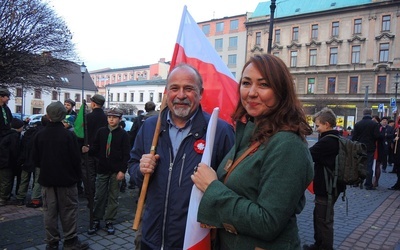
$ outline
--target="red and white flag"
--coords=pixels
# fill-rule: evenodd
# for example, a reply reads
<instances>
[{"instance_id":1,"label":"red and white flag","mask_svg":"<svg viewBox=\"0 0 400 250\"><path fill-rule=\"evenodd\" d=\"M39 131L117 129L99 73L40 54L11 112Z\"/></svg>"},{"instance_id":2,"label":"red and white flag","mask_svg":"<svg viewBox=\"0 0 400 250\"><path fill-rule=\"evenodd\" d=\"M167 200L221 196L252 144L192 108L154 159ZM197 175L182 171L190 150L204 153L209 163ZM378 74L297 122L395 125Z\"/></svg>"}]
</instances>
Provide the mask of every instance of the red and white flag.
<instances>
[{"instance_id":1,"label":"red and white flag","mask_svg":"<svg viewBox=\"0 0 400 250\"><path fill-rule=\"evenodd\" d=\"M197 24L187 10L185 5L183 12L177 39L171 63L171 69L176 65L180 63L186 63L191 65L198 70L203 80L203 86L204 90L201 101L202 109L211 114L215 107L220 107L220 118L232 124L231 115L236 107L238 98L237 91L238 84L230 71Z\"/></svg>"},{"instance_id":2,"label":"red and white flag","mask_svg":"<svg viewBox=\"0 0 400 250\"><path fill-rule=\"evenodd\" d=\"M203 193L194 184L193 186L190 199L185 233L184 243L183 250L210 250L211 246L210 229L205 228L201 228L200 224L197 220L198 209ZM219 108L214 108L208 125L206 137L206 143L204 151L202 157L201 162L206 164L206 165L210 166L215 136L217 123L218 122Z\"/></svg>"}]
</instances>

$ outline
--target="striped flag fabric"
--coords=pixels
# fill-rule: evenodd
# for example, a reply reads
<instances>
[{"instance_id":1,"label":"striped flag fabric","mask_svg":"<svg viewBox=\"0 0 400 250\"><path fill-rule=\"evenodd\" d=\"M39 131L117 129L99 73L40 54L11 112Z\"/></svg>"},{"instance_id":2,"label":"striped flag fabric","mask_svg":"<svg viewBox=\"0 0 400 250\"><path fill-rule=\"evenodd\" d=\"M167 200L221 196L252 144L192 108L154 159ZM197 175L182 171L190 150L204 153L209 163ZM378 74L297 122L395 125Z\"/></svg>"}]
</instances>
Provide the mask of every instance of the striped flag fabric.
<instances>
[{"instance_id":1,"label":"striped flag fabric","mask_svg":"<svg viewBox=\"0 0 400 250\"><path fill-rule=\"evenodd\" d=\"M204 90L201 101L202 109L211 114L215 107L220 107L220 112L219 117L232 125L231 115L237 105L238 97L237 90L238 84L226 65L208 40L203 32L184 6L182 17L171 63L171 69L176 65L180 63L185 63L189 64L198 70L203 80L203 86Z\"/></svg>"}]
</instances>

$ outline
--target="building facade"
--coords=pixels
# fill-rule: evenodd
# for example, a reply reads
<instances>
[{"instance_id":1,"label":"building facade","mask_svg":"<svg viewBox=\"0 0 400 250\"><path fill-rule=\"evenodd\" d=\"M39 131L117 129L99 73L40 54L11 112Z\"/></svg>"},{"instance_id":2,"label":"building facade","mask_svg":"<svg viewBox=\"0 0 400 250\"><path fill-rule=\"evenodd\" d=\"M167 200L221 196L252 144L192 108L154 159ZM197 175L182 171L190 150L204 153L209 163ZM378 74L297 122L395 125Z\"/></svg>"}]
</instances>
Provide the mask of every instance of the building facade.
<instances>
[{"instance_id":1,"label":"building facade","mask_svg":"<svg viewBox=\"0 0 400 250\"><path fill-rule=\"evenodd\" d=\"M210 42L222 59L237 81L240 80L241 71L244 65L246 58L246 42L247 36L246 27L247 15L251 14L246 14L233 16L209 20L210 21L199 22L198 24Z\"/></svg>"},{"instance_id":2,"label":"building facade","mask_svg":"<svg viewBox=\"0 0 400 250\"><path fill-rule=\"evenodd\" d=\"M353 127L354 123L362 117L362 108L372 106L374 114L396 116L396 108L393 103L393 98L397 96L396 91L399 80L397 76L400 72L400 41L398 37L400 33L400 0L357 0L351 1L341 0L323 1L305 0L301 1L289 0L276 3L275 18L273 24L273 39L271 53L279 57L286 63L294 77L297 92L304 105L307 114L311 115L325 106L332 108L338 116L338 126ZM270 2L260 2L256 9L246 23L247 31L247 58L254 54L267 52L270 18Z\"/></svg>"}]
</instances>

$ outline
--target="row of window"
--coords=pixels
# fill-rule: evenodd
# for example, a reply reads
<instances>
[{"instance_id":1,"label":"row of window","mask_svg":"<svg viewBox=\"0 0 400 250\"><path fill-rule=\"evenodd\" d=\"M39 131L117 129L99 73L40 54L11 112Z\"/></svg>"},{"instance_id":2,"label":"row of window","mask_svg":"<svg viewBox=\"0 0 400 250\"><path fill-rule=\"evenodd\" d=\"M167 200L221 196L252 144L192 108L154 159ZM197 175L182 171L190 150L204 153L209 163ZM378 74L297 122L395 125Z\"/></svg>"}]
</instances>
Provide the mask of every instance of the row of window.
<instances>
[{"instance_id":1,"label":"row of window","mask_svg":"<svg viewBox=\"0 0 400 250\"><path fill-rule=\"evenodd\" d=\"M127 102L127 100L128 94L126 93L117 93L115 99L114 93L110 93L109 96L109 100L113 102ZM158 96L157 101L153 100L155 99L154 94L155 93L151 92L149 94L149 100L147 100L145 101L161 102L162 100L162 93L158 93ZM140 93L139 94L139 102L144 102L144 93L142 92ZM130 93L130 102L134 102L135 100L135 93Z\"/></svg>"},{"instance_id":2,"label":"row of window","mask_svg":"<svg viewBox=\"0 0 400 250\"><path fill-rule=\"evenodd\" d=\"M385 75L382 76L377 76L376 89L376 93L379 94L386 94L387 76ZM349 94L356 94L358 93L359 81L359 77L357 76L350 76L349 79L349 85L348 83L349 89ZM337 78L335 77L327 77L327 94L335 94L336 88ZM316 78L308 78L307 81L307 94L315 94L316 84Z\"/></svg>"},{"instance_id":3,"label":"row of window","mask_svg":"<svg viewBox=\"0 0 400 250\"><path fill-rule=\"evenodd\" d=\"M391 15L384 15L382 17L381 32L389 32L391 27ZM358 35L362 33L362 18L358 18L353 20L353 34ZM310 36L312 40L318 40L319 34L319 24L311 24L311 31ZM331 23L331 37L339 37L339 21L335 21ZM292 41L299 41L299 27L292 27ZM281 43L281 29L275 29L275 33L274 40L275 43ZM261 32L256 32L255 43L257 45L261 45Z\"/></svg>"},{"instance_id":4,"label":"row of window","mask_svg":"<svg viewBox=\"0 0 400 250\"><path fill-rule=\"evenodd\" d=\"M389 60L389 43L380 43L379 46L379 55L378 62L383 63L387 63ZM356 64L360 63L361 45L355 45L351 47L351 63ZM329 47L329 65L338 65L338 51L339 51L338 47ZM308 66L317 66L317 49L309 49L309 55ZM295 50L290 52L290 67L298 67L298 52L299 51ZM272 53L276 56L279 56L279 52Z\"/></svg>"},{"instance_id":5,"label":"row of window","mask_svg":"<svg viewBox=\"0 0 400 250\"><path fill-rule=\"evenodd\" d=\"M230 23L229 30L231 31L238 30L239 26L239 20L237 19L232 19L231 21L230 19ZM216 22L216 33L223 33L224 29L224 22L222 21L220 22ZM205 35L210 35L210 24L206 24L202 25L202 30Z\"/></svg>"},{"instance_id":6,"label":"row of window","mask_svg":"<svg viewBox=\"0 0 400 250\"><path fill-rule=\"evenodd\" d=\"M92 77L93 81L94 81L97 83L101 81L104 82L104 81L108 81L111 79L112 83L116 81L116 78L118 82L122 80L126 81L127 80L128 80L128 74L126 73L124 74L120 74L114 75L114 74L110 76L111 75L97 75ZM136 78L147 78L147 72L145 71L141 72L135 72L136 76ZM131 73L129 75L130 78L129 79L134 79L134 75L135 74Z\"/></svg>"},{"instance_id":7,"label":"row of window","mask_svg":"<svg viewBox=\"0 0 400 250\"><path fill-rule=\"evenodd\" d=\"M228 51L229 50L236 50L238 46L238 37L236 36L232 36L234 37L229 37ZM215 39L215 43L214 48L215 46L216 51L222 51L223 49L223 38L217 38L219 39Z\"/></svg>"}]
</instances>

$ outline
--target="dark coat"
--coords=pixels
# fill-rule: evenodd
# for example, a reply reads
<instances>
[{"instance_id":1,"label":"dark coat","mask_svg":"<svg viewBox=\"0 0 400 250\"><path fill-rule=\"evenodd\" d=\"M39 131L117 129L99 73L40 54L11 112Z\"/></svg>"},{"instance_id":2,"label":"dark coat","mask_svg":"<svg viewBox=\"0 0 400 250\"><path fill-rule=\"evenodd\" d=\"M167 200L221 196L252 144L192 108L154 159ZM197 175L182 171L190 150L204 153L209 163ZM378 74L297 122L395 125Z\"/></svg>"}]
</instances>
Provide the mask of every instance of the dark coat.
<instances>
[{"instance_id":1,"label":"dark coat","mask_svg":"<svg viewBox=\"0 0 400 250\"><path fill-rule=\"evenodd\" d=\"M3 104L3 106L0 106L0 138L6 131L7 130L11 129L11 124L10 126L13 117L12 114L11 110L9 108L6 104ZM5 123L2 111L2 107L4 107L5 110L8 123L6 125Z\"/></svg>"},{"instance_id":2,"label":"dark coat","mask_svg":"<svg viewBox=\"0 0 400 250\"><path fill-rule=\"evenodd\" d=\"M92 110L92 112L86 115L87 131L87 135L88 143L90 146L93 142L95 138L97 132L100 128L105 127L106 127L108 123L107 121L107 117L104 112L102 108L96 108Z\"/></svg>"},{"instance_id":3,"label":"dark coat","mask_svg":"<svg viewBox=\"0 0 400 250\"><path fill-rule=\"evenodd\" d=\"M352 140L354 141L358 141L365 144L367 148L367 152L372 153L375 151L376 147L376 142L379 137L379 123L373 121L371 116L364 116L360 121L355 124L354 129L352 132Z\"/></svg>"},{"instance_id":4,"label":"dark coat","mask_svg":"<svg viewBox=\"0 0 400 250\"><path fill-rule=\"evenodd\" d=\"M33 161L36 167L40 167L40 173L38 181L42 186L49 187L69 187L78 182L81 177L81 163L80 150L77 142L77 138L74 133L64 128L64 125L60 122L49 122L44 128L37 132L37 133L33 140Z\"/></svg>"},{"instance_id":5,"label":"dark coat","mask_svg":"<svg viewBox=\"0 0 400 250\"><path fill-rule=\"evenodd\" d=\"M8 129L10 130L4 130L3 137L0 137L0 169L3 169L8 168L13 169L17 168L18 160L18 159L20 155L20 133L13 129Z\"/></svg>"},{"instance_id":6,"label":"dark coat","mask_svg":"<svg viewBox=\"0 0 400 250\"><path fill-rule=\"evenodd\" d=\"M380 129L380 132L377 144L378 150L378 159L376 159L380 162L384 162L384 157L387 157L388 155L391 144L394 138L394 128L388 125L386 127L380 126L379 131Z\"/></svg>"},{"instance_id":7,"label":"dark coat","mask_svg":"<svg viewBox=\"0 0 400 250\"><path fill-rule=\"evenodd\" d=\"M107 158L106 153L106 149L107 141L110 130L107 125L107 127L103 127L98 130L96 135L94 141L90 147L89 154L98 158L99 162L97 173L104 174L108 174L121 172L125 173L127 169L127 165L129 158L129 153L131 148L129 142L129 137L126 131L118 126L117 128L112 131L112 137L110 154Z\"/></svg>"},{"instance_id":8,"label":"dark coat","mask_svg":"<svg viewBox=\"0 0 400 250\"><path fill-rule=\"evenodd\" d=\"M202 153L194 150L195 144L206 139L207 126L211 116L199 109L193 118L190 132L182 141L174 158L167 120L168 107L161 113L161 126L156 152L160 157L155 172L151 175L146 198L147 199L142 221L142 241L153 249L159 249L159 246L164 245L164 249L182 249L184 237L190 195L193 185L193 183L190 177L193 172L195 166L201 161ZM133 176L137 185L141 185L144 177L141 173L139 167L139 162L143 154L148 154L150 151L153 137L158 117L152 116L144 121L136 138L134 147L132 148L129 169L129 173L131 177ZM233 127L219 119L217 127L211 162L211 166L216 168L233 145L234 141Z\"/></svg>"},{"instance_id":9,"label":"dark coat","mask_svg":"<svg viewBox=\"0 0 400 250\"><path fill-rule=\"evenodd\" d=\"M310 148L310 150L314 163L314 180L313 182L315 195L323 196L327 197L326 185L324 171L324 166L328 167L332 171L334 171L336 157L339 151L339 146L338 139L327 135L331 134L339 136L339 131L335 130L331 130L321 133L320 139ZM345 185L338 185L338 193L345 191ZM333 189L332 194L336 193Z\"/></svg>"}]
</instances>

